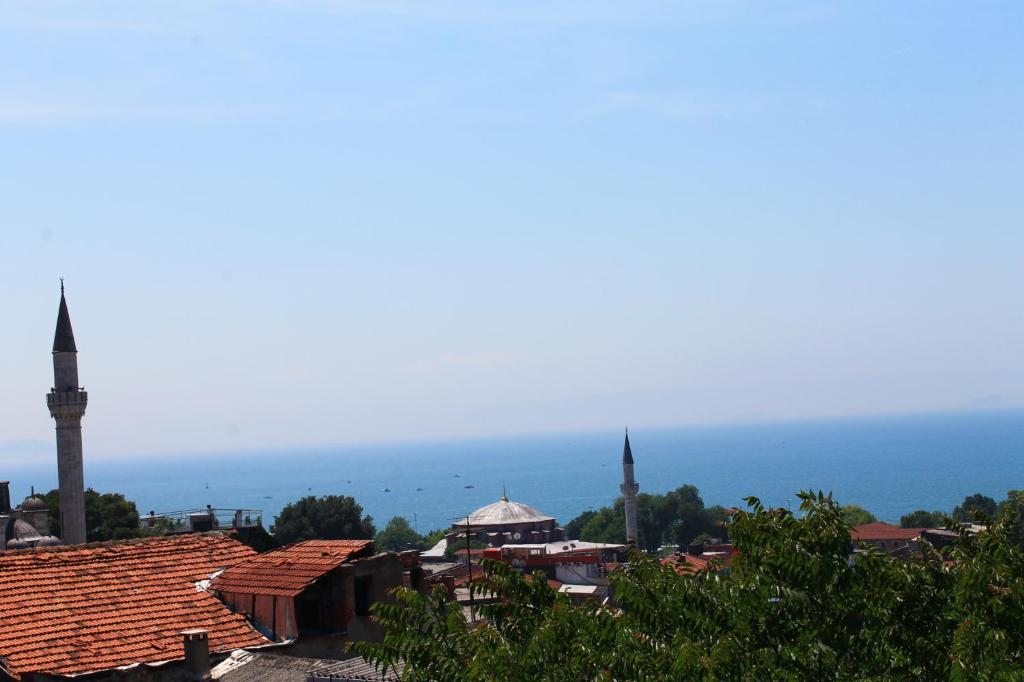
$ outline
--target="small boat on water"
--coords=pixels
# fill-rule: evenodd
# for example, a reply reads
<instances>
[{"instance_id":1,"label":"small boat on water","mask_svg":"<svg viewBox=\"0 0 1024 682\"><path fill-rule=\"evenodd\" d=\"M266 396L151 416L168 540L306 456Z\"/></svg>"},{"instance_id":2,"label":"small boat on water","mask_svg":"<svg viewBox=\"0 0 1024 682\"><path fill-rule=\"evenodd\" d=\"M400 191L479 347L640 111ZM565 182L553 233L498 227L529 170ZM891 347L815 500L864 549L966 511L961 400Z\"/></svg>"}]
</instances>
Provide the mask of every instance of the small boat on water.
<instances>
[{"instance_id":1,"label":"small boat on water","mask_svg":"<svg viewBox=\"0 0 1024 682\"><path fill-rule=\"evenodd\" d=\"M419 487L417 487L416 490L417 492L422 491L423 491L423 488Z\"/></svg>"},{"instance_id":2,"label":"small boat on water","mask_svg":"<svg viewBox=\"0 0 1024 682\"><path fill-rule=\"evenodd\" d=\"M475 487L474 485L465 485L464 488L469 489L471 489Z\"/></svg>"},{"instance_id":3,"label":"small boat on water","mask_svg":"<svg viewBox=\"0 0 1024 682\"><path fill-rule=\"evenodd\" d=\"M456 473L453 477L458 478L462 477L461 476L461 475Z\"/></svg>"},{"instance_id":4,"label":"small boat on water","mask_svg":"<svg viewBox=\"0 0 1024 682\"><path fill-rule=\"evenodd\" d=\"M383 490L382 488L382 492L388 493L392 491L388 488L384 488Z\"/></svg>"}]
</instances>

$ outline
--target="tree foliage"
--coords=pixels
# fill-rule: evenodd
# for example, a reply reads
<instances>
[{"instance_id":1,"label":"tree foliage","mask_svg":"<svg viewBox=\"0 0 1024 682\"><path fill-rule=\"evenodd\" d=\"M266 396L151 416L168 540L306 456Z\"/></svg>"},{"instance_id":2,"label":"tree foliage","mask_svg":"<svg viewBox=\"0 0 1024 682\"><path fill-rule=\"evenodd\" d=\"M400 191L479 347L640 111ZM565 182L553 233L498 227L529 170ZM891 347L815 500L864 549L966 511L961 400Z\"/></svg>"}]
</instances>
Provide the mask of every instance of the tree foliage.
<instances>
[{"instance_id":1,"label":"tree foliage","mask_svg":"<svg viewBox=\"0 0 1024 682\"><path fill-rule=\"evenodd\" d=\"M442 529L435 529L426 533L423 537L423 546L428 549L436 545L441 540L445 538L449 531L446 529L440 528Z\"/></svg>"},{"instance_id":2,"label":"tree foliage","mask_svg":"<svg viewBox=\"0 0 1024 682\"><path fill-rule=\"evenodd\" d=\"M870 512L859 505L853 504L849 504L841 507L841 511L844 522L851 527L864 524L876 522L877 518Z\"/></svg>"},{"instance_id":3,"label":"tree foliage","mask_svg":"<svg viewBox=\"0 0 1024 682\"><path fill-rule=\"evenodd\" d=\"M417 533L408 520L401 516L395 516L388 523L385 528L377 533L374 539L376 548L382 551L402 551L412 549L425 549L424 538Z\"/></svg>"},{"instance_id":4,"label":"tree foliage","mask_svg":"<svg viewBox=\"0 0 1024 682\"><path fill-rule=\"evenodd\" d=\"M822 493L801 493L800 514L764 507L755 497L748 500L749 509L735 515L729 534L739 551L728 574L683 575L640 553L632 553L629 563L610 577L618 605L614 608L594 603L574 604L548 586L542 575L523 576L504 564L484 561L485 575L473 589L498 595L498 602L478 606L486 624L472 627L440 588L430 595L399 589L396 603L375 605L374 613L387 632L383 642L356 644L360 653L382 668L404 663L403 680L562 680L959 679L1018 679L1024 662L1024 554L1009 537L1018 509L1009 510L983 534L962 536L945 557L924 544L921 555L911 561L868 550L850 560L849 528L843 509Z\"/></svg>"},{"instance_id":5,"label":"tree foliage","mask_svg":"<svg viewBox=\"0 0 1024 682\"><path fill-rule=\"evenodd\" d=\"M962 522L970 522L974 521L978 513L982 514L984 517L991 518L995 516L997 511L997 502L992 498L979 493L975 493L966 497L963 502L955 507L952 513L952 517L955 521Z\"/></svg>"},{"instance_id":6,"label":"tree foliage","mask_svg":"<svg viewBox=\"0 0 1024 682\"><path fill-rule=\"evenodd\" d=\"M363 508L350 496L331 495L318 497L310 495L302 498L285 506L276 518L271 531L278 543L285 544L310 539L372 539L375 533L372 517L363 515Z\"/></svg>"},{"instance_id":7,"label":"tree foliage","mask_svg":"<svg viewBox=\"0 0 1024 682\"><path fill-rule=\"evenodd\" d=\"M946 514L940 511L917 510L901 517L900 524L902 528L943 528L946 524Z\"/></svg>"},{"instance_id":8,"label":"tree foliage","mask_svg":"<svg viewBox=\"0 0 1024 682\"><path fill-rule=\"evenodd\" d=\"M85 493L86 538L88 542L115 540L132 538L141 536L138 511L134 502L126 499L122 493L100 493L89 487ZM51 534L61 536L59 490L54 489L42 496L48 507Z\"/></svg>"},{"instance_id":9,"label":"tree foliage","mask_svg":"<svg viewBox=\"0 0 1024 682\"><path fill-rule=\"evenodd\" d=\"M638 546L652 552L664 543L686 545L701 535L721 537L725 535L726 511L720 507L706 508L697 488L691 485L685 485L664 495L641 493L637 497ZM622 543L626 540L624 505L623 498L618 498L612 506L587 511L570 521L564 528L569 538L594 542Z\"/></svg>"}]
</instances>

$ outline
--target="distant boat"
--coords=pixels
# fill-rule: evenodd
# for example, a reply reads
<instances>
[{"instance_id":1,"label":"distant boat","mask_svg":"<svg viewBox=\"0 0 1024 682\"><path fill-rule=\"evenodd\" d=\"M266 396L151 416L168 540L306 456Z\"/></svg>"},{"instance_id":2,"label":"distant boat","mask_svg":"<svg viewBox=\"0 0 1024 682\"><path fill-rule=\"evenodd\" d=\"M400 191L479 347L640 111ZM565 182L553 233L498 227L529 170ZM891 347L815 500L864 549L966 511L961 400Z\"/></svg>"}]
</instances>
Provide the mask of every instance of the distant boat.
<instances>
[{"instance_id":1,"label":"distant boat","mask_svg":"<svg viewBox=\"0 0 1024 682\"><path fill-rule=\"evenodd\" d=\"M382 492L388 493L392 491L388 488L384 488L383 490L382 488Z\"/></svg>"},{"instance_id":2,"label":"distant boat","mask_svg":"<svg viewBox=\"0 0 1024 682\"><path fill-rule=\"evenodd\" d=\"M418 488L417 486L416 491L420 492L418 491L423 491L423 488L419 487Z\"/></svg>"},{"instance_id":3,"label":"distant boat","mask_svg":"<svg viewBox=\"0 0 1024 682\"><path fill-rule=\"evenodd\" d=\"M476 487L473 485L465 485L464 488L469 489Z\"/></svg>"},{"instance_id":4,"label":"distant boat","mask_svg":"<svg viewBox=\"0 0 1024 682\"><path fill-rule=\"evenodd\" d=\"M454 477L456 478L460 478L461 476L461 475L456 473L455 475L454 473Z\"/></svg>"},{"instance_id":5,"label":"distant boat","mask_svg":"<svg viewBox=\"0 0 1024 682\"><path fill-rule=\"evenodd\" d=\"M352 480L347 480L347 484L348 482L350 485L351 481Z\"/></svg>"},{"instance_id":6,"label":"distant boat","mask_svg":"<svg viewBox=\"0 0 1024 682\"><path fill-rule=\"evenodd\" d=\"M268 495L264 496L264 499L272 499L272 496Z\"/></svg>"}]
</instances>

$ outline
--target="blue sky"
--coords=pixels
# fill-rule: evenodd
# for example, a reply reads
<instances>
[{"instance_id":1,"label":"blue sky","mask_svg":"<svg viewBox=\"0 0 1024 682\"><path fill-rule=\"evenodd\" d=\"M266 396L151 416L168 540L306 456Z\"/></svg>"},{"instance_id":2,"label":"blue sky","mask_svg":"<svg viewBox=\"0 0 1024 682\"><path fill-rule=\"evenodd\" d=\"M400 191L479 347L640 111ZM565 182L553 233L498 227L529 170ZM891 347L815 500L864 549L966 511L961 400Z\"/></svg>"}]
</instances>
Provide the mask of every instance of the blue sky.
<instances>
[{"instance_id":1,"label":"blue sky","mask_svg":"<svg viewBox=\"0 0 1024 682\"><path fill-rule=\"evenodd\" d=\"M1020 193L1024 178L1024 7L1018 3L862 2L503 3L368 1L276 2L0 2L0 236L5 404L0 414L0 452L51 456L52 426L44 406L60 275L64 275L80 353L81 382L91 392L85 443L91 453L115 455L554 431L1024 405L1024 242Z\"/></svg>"}]
</instances>

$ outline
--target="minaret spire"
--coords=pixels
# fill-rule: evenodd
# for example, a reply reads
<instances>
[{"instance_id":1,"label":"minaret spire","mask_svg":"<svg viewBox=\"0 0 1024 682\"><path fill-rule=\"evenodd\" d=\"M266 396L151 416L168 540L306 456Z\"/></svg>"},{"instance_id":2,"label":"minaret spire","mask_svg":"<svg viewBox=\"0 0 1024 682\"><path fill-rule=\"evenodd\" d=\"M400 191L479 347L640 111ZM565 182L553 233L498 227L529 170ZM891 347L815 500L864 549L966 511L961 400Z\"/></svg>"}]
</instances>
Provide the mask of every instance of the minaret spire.
<instances>
[{"instance_id":1,"label":"minaret spire","mask_svg":"<svg viewBox=\"0 0 1024 682\"><path fill-rule=\"evenodd\" d=\"M87 403L87 394L79 385L77 361L77 350L61 278L61 296L52 352L54 373L54 385L47 397L48 408L56 423L60 512L60 534L66 544L83 544L86 540L86 532L81 424Z\"/></svg>"},{"instance_id":2,"label":"minaret spire","mask_svg":"<svg viewBox=\"0 0 1024 682\"><path fill-rule=\"evenodd\" d=\"M629 440L627 426L623 451L623 482L620 488L624 501L626 529L626 538L627 544L635 544L638 540L636 495L640 489L634 478L634 463Z\"/></svg>"},{"instance_id":3,"label":"minaret spire","mask_svg":"<svg viewBox=\"0 0 1024 682\"><path fill-rule=\"evenodd\" d=\"M53 345L52 352L77 352L69 313L65 297L63 278L61 280L61 296Z\"/></svg>"}]
</instances>

